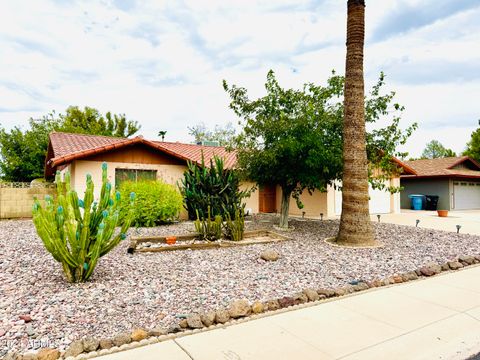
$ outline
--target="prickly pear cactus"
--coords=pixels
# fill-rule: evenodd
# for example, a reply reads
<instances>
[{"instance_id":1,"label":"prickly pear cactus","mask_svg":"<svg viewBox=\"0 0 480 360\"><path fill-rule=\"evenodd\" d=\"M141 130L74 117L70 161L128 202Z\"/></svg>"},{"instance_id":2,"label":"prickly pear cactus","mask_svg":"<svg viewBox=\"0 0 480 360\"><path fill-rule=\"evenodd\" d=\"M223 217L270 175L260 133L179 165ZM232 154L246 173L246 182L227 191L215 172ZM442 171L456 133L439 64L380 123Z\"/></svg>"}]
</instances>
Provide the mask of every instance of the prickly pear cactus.
<instances>
[{"instance_id":1,"label":"prickly pear cactus","mask_svg":"<svg viewBox=\"0 0 480 360\"><path fill-rule=\"evenodd\" d=\"M89 173L86 178L86 189L83 200L78 198L76 191L71 189L69 172L66 172L63 179L58 170L56 176L57 196L55 200L49 196L45 196L45 207L41 206L39 200L35 198L33 208L33 221L37 231L46 248L57 261L61 263L68 282L80 282L85 281L91 276L100 257L106 254L125 238L133 217L133 205L135 194L130 193L130 210L123 223L119 224L120 193L116 192L112 197L112 187L107 178L107 163L102 163L102 187L99 202L94 202L94 184ZM113 235L117 226L121 226L119 234Z\"/></svg>"}]
</instances>

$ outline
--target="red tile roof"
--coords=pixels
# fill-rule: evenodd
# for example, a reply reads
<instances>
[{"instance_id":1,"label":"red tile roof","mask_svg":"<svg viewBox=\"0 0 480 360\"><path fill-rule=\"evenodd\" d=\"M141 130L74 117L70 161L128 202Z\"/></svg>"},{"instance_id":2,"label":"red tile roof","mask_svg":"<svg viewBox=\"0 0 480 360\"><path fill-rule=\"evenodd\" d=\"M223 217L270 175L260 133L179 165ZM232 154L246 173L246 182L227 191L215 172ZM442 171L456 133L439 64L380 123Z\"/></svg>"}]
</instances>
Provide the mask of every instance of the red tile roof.
<instances>
[{"instance_id":1,"label":"red tile roof","mask_svg":"<svg viewBox=\"0 0 480 360\"><path fill-rule=\"evenodd\" d=\"M68 163L74 160L115 149L119 149L132 144L141 143L184 160L200 163L203 154L207 166L211 160L215 155L224 159L226 168L231 168L235 165L236 159L235 152L229 152L223 147L188 144L169 142L151 141L147 140L140 136L132 138L120 138L103 136L79 134L56 132L50 134L49 154L47 161L47 165L54 167Z\"/></svg>"},{"instance_id":2,"label":"red tile roof","mask_svg":"<svg viewBox=\"0 0 480 360\"><path fill-rule=\"evenodd\" d=\"M480 178L480 164L473 159L467 156L460 157L454 157L431 159L424 159L411 161L407 161L406 165L416 170L417 176L407 175L402 176L402 178L429 177L469 177ZM461 167L462 163L465 167Z\"/></svg>"}]
</instances>

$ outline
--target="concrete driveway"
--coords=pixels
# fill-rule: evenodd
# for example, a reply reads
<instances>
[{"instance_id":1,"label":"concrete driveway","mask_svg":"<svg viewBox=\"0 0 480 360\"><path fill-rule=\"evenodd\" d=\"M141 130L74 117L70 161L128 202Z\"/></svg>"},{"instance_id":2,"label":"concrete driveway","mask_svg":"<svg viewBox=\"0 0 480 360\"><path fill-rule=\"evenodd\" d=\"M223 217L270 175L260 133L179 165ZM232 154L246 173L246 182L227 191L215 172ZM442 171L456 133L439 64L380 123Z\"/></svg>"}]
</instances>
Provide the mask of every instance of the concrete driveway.
<instances>
[{"instance_id":1,"label":"concrete driveway","mask_svg":"<svg viewBox=\"0 0 480 360\"><path fill-rule=\"evenodd\" d=\"M438 216L436 211L424 211L404 210L399 214L382 214L379 221L402 225L415 226L416 220L420 220L418 227L457 232L456 225L461 225L460 233L466 233L476 235L480 235L480 210L456 211L450 211L448 217L444 218ZM378 220L376 215L372 215L372 221L378 221Z\"/></svg>"}]
</instances>

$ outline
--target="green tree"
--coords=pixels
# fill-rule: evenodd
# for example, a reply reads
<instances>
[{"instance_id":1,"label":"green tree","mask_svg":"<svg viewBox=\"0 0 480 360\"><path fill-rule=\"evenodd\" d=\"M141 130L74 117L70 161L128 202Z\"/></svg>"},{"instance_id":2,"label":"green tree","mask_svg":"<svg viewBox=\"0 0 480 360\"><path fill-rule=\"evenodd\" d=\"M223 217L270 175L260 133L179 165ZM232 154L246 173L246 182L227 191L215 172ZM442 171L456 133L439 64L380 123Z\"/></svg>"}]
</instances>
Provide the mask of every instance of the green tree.
<instances>
[{"instance_id":1,"label":"green tree","mask_svg":"<svg viewBox=\"0 0 480 360\"><path fill-rule=\"evenodd\" d=\"M97 109L86 107L82 110L77 106L71 106L66 109L65 114L60 114L59 117L61 125L60 127L60 131L77 133L91 134L118 137L127 137L136 133L140 128L138 122L134 121L127 121L125 114L114 114L107 112L104 117Z\"/></svg>"},{"instance_id":2,"label":"green tree","mask_svg":"<svg viewBox=\"0 0 480 360\"><path fill-rule=\"evenodd\" d=\"M224 126L216 125L213 130L209 129L204 123L200 123L188 128L189 135L193 136L195 143L206 141L212 141L217 142L221 146L227 146L232 145L234 138L236 134L236 131L232 123L228 123Z\"/></svg>"},{"instance_id":3,"label":"green tree","mask_svg":"<svg viewBox=\"0 0 480 360\"><path fill-rule=\"evenodd\" d=\"M37 178L43 178L44 174L44 165L48 142L48 134L57 129L59 125L59 121L48 116L46 116L41 119L30 119L29 124L30 128L24 132L19 127L15 127L8 132L1 127L0 132L0 171L2 179L8 181L30 181Z\"/></svg>"},{"instance_id":4,"label":"green tree","mask_svg":"<svg viewBox=\"0 0 480 360\"><path fill-rule=\"evenodd\" d=\"M440 142L436 140L433 140L428 143L427 144L422 153L421 158L422 159L431 159L449 157L454 157L457 155L456 154L453 150L445 148Z\"/></svg>"},{"instance_id":5,"label":"green tree","mask_svg":"<svg viewBox=\"0 0 480 360\"><path fill-rule=\"evenodd\" d=\"M39 119L29 119L29 129L24 131L19 127L15 127L9 131L0 128L0 174L2 179L8 181L30 181L44 176L44 164L47 150L49 133L53 131L59 131L110 136L125 137L134 134L139 128L138 122L128 121L124 115L112 115L109 111L104 117L95 109L86 107L82 110L77 107L72 106L66 109L65 114L57 114L55 110Z\"/></svg>"},{"instance_id":6,"label":"green tree","mask_svg":"<svg viewBox=\"0 0 480 360\"><path fill-rule=\"evenodd\" d=\"M266 89L268 95L254 100L249 99L245 88L230 86L224 80L224 88L231 97L230 108L240 117L243 128L240 134L236 136L234 144L237 150L238 169L242 171L244 176L261 184L278 184L282 190L282 197L280 227L288 227L289 200L291 196L297 199L297 205L301 206L299 195L305 190L312 191L316 189L325 192L328 185L342 178L343 167L342 156L343 97L344 77L333 74L324 87L313 84L305 84L302 90L284 89L280 87L272 70L267 75ZM396 148L399 144L404 144L416 126L414 125L402 131L399 127L400 114L404 108L395 103L392 110L391 105L395 93L381 94L381 88L384 83L384 77L382 73L380 78L366 102L367 122L375 122L383 115L394 114L391 124L385 128L374 130L368 134L367 141L371 162L385 170L385 174L397 170L392 164L390 156L397 155ZM370 178L375 187L385 186L382 180Z\"/></svg>"},{"instance_id":7,"label":"green tree","mask_svg":"<svg viewBox=\"0 0 480 360\"><path fill-rule=\"evenodd\" d=\"M465 150L464 155L470 156L472 158L480 162L480 128L478 128L478 129L473 132L472 132L470 141L468 142L466 152Z\"/></svg>"}]
</instances>

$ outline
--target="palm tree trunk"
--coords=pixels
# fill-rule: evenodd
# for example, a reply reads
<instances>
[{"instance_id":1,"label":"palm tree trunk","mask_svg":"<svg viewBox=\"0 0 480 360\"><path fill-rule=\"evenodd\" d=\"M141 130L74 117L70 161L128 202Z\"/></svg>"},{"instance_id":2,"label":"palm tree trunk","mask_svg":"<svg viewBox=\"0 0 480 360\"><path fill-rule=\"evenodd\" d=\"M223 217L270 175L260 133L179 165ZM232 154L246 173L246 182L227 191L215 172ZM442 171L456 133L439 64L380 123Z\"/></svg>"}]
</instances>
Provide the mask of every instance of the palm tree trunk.
<instances>
[{"instance_id":1,"label":"palm tree trunk","mask_svg":"<svg viewBox=\"0 0 480 360\"><path fill-rule=\"evenodd\" d=\"M368 166L366 148L363 59L365 26L365 0L348 0L347 31L347 45L345 84L343 136L343 152L344 168L342 190L342 211L339 231L336 243L353 246L367 246L375 243L369 212L368 175Z\"/></svg>"}]
</instances>

